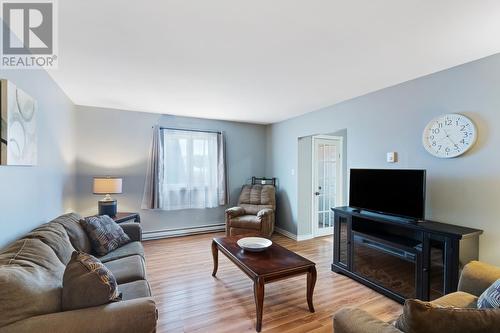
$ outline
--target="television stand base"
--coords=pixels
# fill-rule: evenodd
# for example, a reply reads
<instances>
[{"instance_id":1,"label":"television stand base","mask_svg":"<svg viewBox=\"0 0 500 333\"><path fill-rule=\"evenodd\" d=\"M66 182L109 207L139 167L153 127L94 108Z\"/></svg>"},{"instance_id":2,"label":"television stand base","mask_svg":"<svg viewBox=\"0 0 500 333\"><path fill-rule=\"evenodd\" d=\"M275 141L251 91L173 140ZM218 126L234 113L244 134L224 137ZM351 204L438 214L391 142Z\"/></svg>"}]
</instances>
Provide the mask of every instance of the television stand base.
<instances>
[{"instance_id":1,"label":"television stand base","mask_svg":"<svg viewBox=\"0 0 500 333\"><path fill-rule=\"evenodd\" d=\"M425 220L421 221L411 220L366 211L351 207L332 208L334 215L334 234L332 271L342 273L399 302L409 298L416 298L427 301L432 300L457 290L460 267L478 258L479 240L482 230Z\"/></svg>"}]
</instances>

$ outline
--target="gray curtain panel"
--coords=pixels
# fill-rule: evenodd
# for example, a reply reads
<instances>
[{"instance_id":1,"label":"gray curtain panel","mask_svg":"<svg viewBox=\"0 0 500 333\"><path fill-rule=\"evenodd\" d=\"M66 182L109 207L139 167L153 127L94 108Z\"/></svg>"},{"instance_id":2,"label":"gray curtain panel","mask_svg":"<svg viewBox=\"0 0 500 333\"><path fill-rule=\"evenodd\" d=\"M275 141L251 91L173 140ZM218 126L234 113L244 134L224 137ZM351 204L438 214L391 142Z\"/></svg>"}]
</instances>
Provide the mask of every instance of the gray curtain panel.
<instances>
[{"instance_id":1,"label":"gray curtain panel","mask_svg":"<svg viewBox=\"0 0 500 333\"><path fill-rule=\"evenodd\" d=\"M163 170L163 156L164 152L162 132L160 126L157 125L153 127L153 137L151 146L144 190L143 201L141 207L143 209L162 209L162 196Z\"/></svg>"},{"instance_id":2,"label":"gray curtain panel","mask_svg":"<svg viewBox=\"0 0 500 333\"><path fill-rule=\"evenodd\" d=\"M226 159L225 138L223 133L219 133L217 142L218 154L218 191L219 205L226 205L229 200L227 176L226 163Z\"/></svg>"}]
</instances>

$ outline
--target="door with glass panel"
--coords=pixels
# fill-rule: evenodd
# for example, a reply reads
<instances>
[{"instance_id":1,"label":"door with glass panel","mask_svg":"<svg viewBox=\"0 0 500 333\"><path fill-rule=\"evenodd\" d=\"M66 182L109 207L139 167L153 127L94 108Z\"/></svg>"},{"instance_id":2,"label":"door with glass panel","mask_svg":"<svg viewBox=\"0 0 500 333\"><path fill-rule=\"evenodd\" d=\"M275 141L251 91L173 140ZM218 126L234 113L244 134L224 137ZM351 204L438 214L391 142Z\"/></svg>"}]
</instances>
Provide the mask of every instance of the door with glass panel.
<instances>
[{"instance_id":1,"label":"door with glass panel","mask_svg":"<svg viewBox=\"0 0 500 333\"><path fill-rule=\"evenodd\" d=\"M313 138L313 210L312 215L314 237L328 235L333 233L334 217L331 208L342 205L342 137L317 136Z\"/></svg>"}]
</instances>

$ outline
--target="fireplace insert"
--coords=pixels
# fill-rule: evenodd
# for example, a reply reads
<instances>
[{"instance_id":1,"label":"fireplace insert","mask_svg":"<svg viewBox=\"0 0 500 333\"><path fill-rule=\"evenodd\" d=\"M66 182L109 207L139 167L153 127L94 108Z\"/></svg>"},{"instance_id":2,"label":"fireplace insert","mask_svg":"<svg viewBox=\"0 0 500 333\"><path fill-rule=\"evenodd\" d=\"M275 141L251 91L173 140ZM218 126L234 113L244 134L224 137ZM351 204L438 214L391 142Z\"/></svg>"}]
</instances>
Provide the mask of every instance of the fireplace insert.
<instances>
[{"instance_id":1,"label":"fireplace insert","mask_svg":"<svg viewBox=\"0 0 500 333\"><path fill-rule=\"evenodd\" d=\"M421 258L421 244L417 244L413 247L395 243L372 236L357 232L353 232L353 261L352 266L353 272L376 284L394 292L406 298L414 298L418 297L417 293L419 280L417 274L419 265Z\"/></svg>"}]
</instances>

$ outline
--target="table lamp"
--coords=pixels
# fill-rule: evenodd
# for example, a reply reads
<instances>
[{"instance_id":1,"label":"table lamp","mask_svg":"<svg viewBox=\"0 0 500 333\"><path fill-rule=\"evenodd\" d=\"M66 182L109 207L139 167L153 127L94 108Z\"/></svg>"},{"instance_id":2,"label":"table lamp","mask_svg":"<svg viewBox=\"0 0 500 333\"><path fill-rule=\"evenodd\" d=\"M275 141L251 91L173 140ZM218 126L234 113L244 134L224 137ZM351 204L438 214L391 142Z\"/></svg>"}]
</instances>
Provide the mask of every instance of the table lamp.
<instances>
[{"instance_id":1,"label":"table lamp","mask_svg":"<svg viewBox=\"0 0 500 333\"><path fill-rule=\"evenodd\" d=\"M98 215L107 215L111 217L116 216L117 210L117 200L113 199L110 194L122 194L122 178L105 176L107 177L94 177L93 186L93 193L99 195L106 195L103 199L98 201Z\"/></svg>"}]
</instances>

